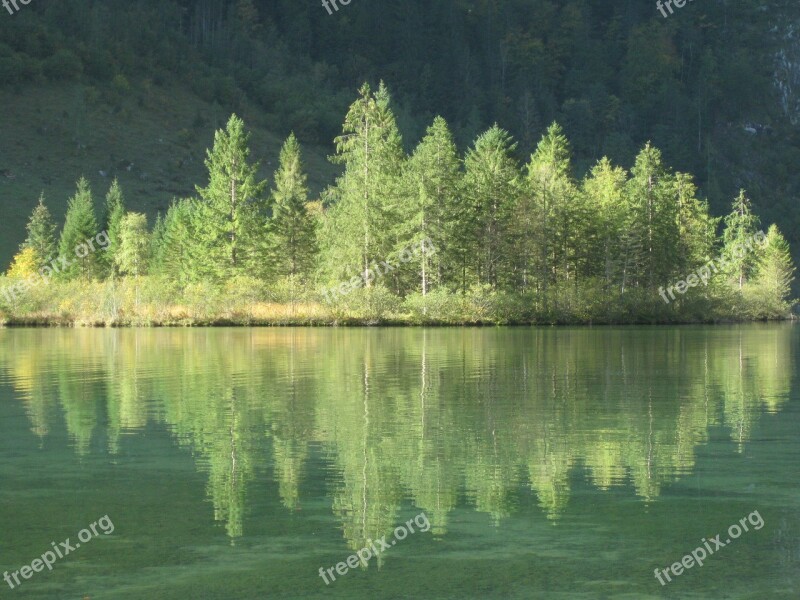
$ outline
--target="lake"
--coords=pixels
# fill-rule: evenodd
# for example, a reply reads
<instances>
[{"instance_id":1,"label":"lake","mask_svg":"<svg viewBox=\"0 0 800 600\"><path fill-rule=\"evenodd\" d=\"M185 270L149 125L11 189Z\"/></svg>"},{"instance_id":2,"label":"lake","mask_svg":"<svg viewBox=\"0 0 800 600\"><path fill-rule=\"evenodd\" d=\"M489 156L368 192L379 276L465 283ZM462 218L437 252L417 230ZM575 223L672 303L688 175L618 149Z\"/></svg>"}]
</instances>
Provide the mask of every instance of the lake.
<instances>
[{"instance_id":1,"label":"lake","mask_svg":"<svg viewBox=\"0 0 800 600\"><path fill-rule=\"evenodd\" d=\"M169 329L0 329L0 572L8 572L11 583L0 581L0 598L180 599L319 598L499 598L798 598L800 594L800 395L797 388L799 328L789 324L728 326L583 328ZM65 553L46 569L33 561L61 547Z\"/></svg>"}]
</instances>

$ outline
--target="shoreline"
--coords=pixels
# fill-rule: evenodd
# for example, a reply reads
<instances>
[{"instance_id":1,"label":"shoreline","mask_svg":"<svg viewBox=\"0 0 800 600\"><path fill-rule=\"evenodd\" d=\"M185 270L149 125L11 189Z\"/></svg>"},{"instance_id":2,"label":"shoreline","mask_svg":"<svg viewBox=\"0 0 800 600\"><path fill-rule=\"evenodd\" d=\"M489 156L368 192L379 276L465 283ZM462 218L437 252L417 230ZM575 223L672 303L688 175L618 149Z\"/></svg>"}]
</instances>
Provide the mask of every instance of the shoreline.
<instances>
[{"instance_id":1,"label":"shoreline","mask_svg":"<svg viewBox=\"0 0 800 600\"><path fill-rule=\"evenodd\" d=\"M451 322L439 321L417 322L406 319L380 319L376 320L354 319L335 321L273 320L253 319L247 320L231 318L205 319L187 319L176 321L117 321L109 322L86 320L76 318L58 319L51 318L31 319L0 319L0 329L42 329L47 328L70 329L144 329L209 328L410 328L480 328L499 327L514 328L607 327L629 326L633 327L652 326L660 327L679 326L765 324L798 321L798 316L788 314L785 318L769 319L674 320L590 321L528 322L498 322L486 320L479 320L467 322Z\"/></svg>"}]
</instances>

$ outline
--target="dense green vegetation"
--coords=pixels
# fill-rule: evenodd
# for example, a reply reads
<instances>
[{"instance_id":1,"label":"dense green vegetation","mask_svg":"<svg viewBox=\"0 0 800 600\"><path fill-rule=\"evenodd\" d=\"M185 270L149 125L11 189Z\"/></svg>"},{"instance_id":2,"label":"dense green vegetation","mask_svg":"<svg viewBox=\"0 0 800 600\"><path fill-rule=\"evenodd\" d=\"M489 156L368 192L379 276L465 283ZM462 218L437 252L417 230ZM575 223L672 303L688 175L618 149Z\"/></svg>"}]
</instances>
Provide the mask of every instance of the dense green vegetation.
<instances>
[{"instance_id":1,"label":"dense green vegetation","mask_svg":"<svg viewBox=\"0 0 800 600\"><path fill-rule=\"evenodd\" d=\"M744 191L740 192L722 226L699 196L691 175L670 170L650 143L641 150L630 173L603 158L581 180L575 177L569 142L558 124L551 125L524 166L517 162L513 137L496 125L479 136L462 158L446 121L437 116L412 154L407 157L386 86L373 90L365 83L347 114L331 160L342 167L341 176L323 193L321 202L309 202L299 143L292 134L284 145L272 187L260 180L243 120L233 115L207 155L208 182L193 197L176 200L149 231L145 215L125 211L123 192L115 182L108 192L101 226L96 221L91 190L83 178L70 202L58 247L70 264L53 272L54 226L43 201L31 217L28 237L7 274L11 284L43 275L53 282L6 295L0 302L12 321L60 320L102 323L245 322L401 322L474 323L651 322L783 318L789 313L788 297L794 270L786 241L774 224L763 234Z\"/></svg>"},{"instance_id":2,"label":"dense green vegetation","mask_svg":"<svg viewBox=\"0 0 800 600\"><path fill-rule=\"evenodd\" d=\"M128 120L138 105L162 108L153 100L171 85L196 94L206 105L187 101L197 122L217 127L219 115L257 113L258 120L283 140L292 129L303 144L330 143L357 85L384 77L397 93L396 111L408 152L422 137L436 113L446 118L461 151L495 121L515 136L520 156L529 156L549 122L559 121L573 146L576 176L583 177L603 155L630 170L638 151L649 140L663 151L666 163L691 174L718 215L742 187L748 189L765 220L782 223L788 240L794 244L800 221L796 98L792 97L796 45L790 31L800 17L797 4L780 0L706 0L664 20L653 2L522 0L398 0L353 3L331 17L319 3L282 0L66 0L28 5L0 26L0 86L9 91L56 83L77 83L83 87L44 110L66 116L79 148L87 143L85 105L106 105L120 122ZM159 201L133 194L130 202L153 218L159 203L185 194L187 156L175 157L158 168L165 170L148 194L165 194ZM130 132L106 143L106 153L129 160ZM40 151L42 161L29 169L52 178L50 163ZM191 114L184 121L164 124L192 136ZM20 109L9 95L9 112ZM316 163L310 179L320 177Z\"/></svg>"}]
</instances>

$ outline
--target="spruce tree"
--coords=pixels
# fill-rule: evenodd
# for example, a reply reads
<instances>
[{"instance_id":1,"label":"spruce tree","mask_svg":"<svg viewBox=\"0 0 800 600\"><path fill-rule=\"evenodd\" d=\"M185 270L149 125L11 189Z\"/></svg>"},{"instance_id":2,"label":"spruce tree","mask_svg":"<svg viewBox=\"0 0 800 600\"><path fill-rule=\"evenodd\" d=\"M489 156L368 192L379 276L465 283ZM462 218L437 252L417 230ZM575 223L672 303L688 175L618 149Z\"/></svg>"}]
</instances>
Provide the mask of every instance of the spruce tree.
<instances>
[{"instance_id":1,"label":"spruce tree","mask_svg":"<svg viewBox=\"0 0 800 600\"><path fill-rule=\"evenodd\" d=\"M593 220L592 237L588 240L592 266L592 274L603 279L606 292L616 289L622 289L622 274L628 249L624 247L625 223L629 220L624 199L627 174L622 168L613 166L605 156L592 169L589 175L582 183L582 191Z\"/></svg>"},{"instance_id":2,"label":"spruce tree","mask_svg":"<svg viewBox=\"0 0 800 600\"><path fill-rule=\"evenodd\" d=\"M402 224L399 234L400 246L412 246L416 251L415 263L409 267L413 272L414 286L425 296L430 288L441 283L450 264L449 257L457 261L457 257L448 246L448 234L455 234L454 227L458 222L458 214L455 207L460 182L459 159L454 139L446 121L441 117L436 117L407 163L403 176L404 195Z\"/></svg>"},{"instance_id":3,"label":"spruce tree","mask_svg":"<svg viewBox=\"0 0 800 600\"><path fill-rule=\"evenodd\" d=\"M138 277L146 273L151 250L149 233L147 227L147 220L145 215L140 213L127 213L120 221L118 231L118 246L113 258L117 269L121 274Z\"/></svg>"},{"instance_id":4,"label":"spruce tree","mask_svg":"<svg viewBox=\"0 0 800 600\"><path fill-rule=\"evenodd\" d=\"M732 205L732 212L724 218L723 245L723 253L727 261L727 272L737 289L742 290L745 283L752 275L756 267L757 257L753 249L753 239L760 222L757 216L753 214L750 200L742 188Z\"/></svg>"},{"instance_id":5,"label":"spruce tree","mask_svg":"<svg viewBox=\"0 0 800 600\"><path fill-rule=\"evenodd\" d=\"M763 308L769 312L768 316L779 317L786 315L789 309L788 301L795 270L788 244L776 225L772 224L768 231L762 245L756 251L757 258L755 284L759 295L765 298L765 304Z\"/></svg>"},{"instance_id":6,"label":"spruce tree","mask_svg":"<svg viewBox=\"0 0 800 600\"><path fill-rule=\"evenodd\" d=\"M114 180L106 196L103 224L108 236L109 244L104 257L109 274L118 274L116 258L116 254L119 248L119 239L121 222L125 214L124 198L117 179Z\"/></svg>"},{"instance_id":7,"label":"spruce tree","mask_svg":"<svg viewBox=\"0 0 800 600\"><path fill-rule=\"evenodd\" d=\"M476 284L487 284L493 287L507 285L512 275L514 256L511 224L516 211L520 186L518 165L513 155L516 144L507 132L496 125L479 137L465 157L465 172L461 193L466 204L461 208L466 212L469 252L467 277L465 283Z\"/></svg>"},{"instance_id":8,"label":"spruce tree","mask_svg":"<svg viewBox=\"0 0 800 600\"><path fill-rule=\"evenodd\" d=\"M56 256L56 225L49 210L44 203L44 197L42 193L37 206L36 206L27 225L27 237L20 249L29 248L33 251L33 258L36 271L38 271L51 262Z\"/></svg>"},{"instance_id":9,"label":"spruce tree","mask_svg":"<svg viewBox=\"0 0 800 600\"><path fill-rule=\"evenodd\" d=\"M630 218L626 228L633 243L641 248L641 261L637 259L633 266L631 284L652 288L657 287L676 275L679 264L679 248L678 244L679 232L678 205L674 198L675 187L673 178L663 164L661 152L648 143L637 156L627 187L626 197Z\"/></svg>"},{"instance_id":10,"label":"spruce tree","mask_svg":"<svg viewBox=\"0 0 800 600\"><path fill-rule=\"evenodd\" d=\"M198 209L196 201L189 199L181 199L173 202L164 217L157 249L157 253L153 267L156 272L184 284L202 279L202 271L200 265L207 259L206 250L201 241L197 240L197 215L202 212Z\"/></svg>"},{"instance_id":11,"label":"spruce tree","mask_svg":"<svg viewBox=\"0 0 800 600\"><path fill-rule=\"evenodd\" d=\"M77 183L77 192L69 201L66 216L59 243L59 256L69 262L69 266L61 269L61 276L67 279L72 279L80 277L89 279L98 273L98 252L104 252L96 243L94 251L87 245L87 240L93 240L98 232L93 200L89 184L85 178L81 178Z\"/></svg>"},{"instance_id":12,"label":"spruce tree","mask_svg":"<svg viewBox=\"0 0 800 600\"><path fill-rule=\"evenodd\" d=\"M197 189L202 201L199 205L201 213L197 221L197 235L205 247L205 251L200 257L200 268L204 275L212 279L221 280L249 270L260 262L259 239L265 216L263 192L267 182L257 180L258 164L248 163L250 152L248 145L250 135L245 129L244 122L234 114L230 117L226 129L216 131L213 149L208 151L205 163L209 173L209 181L206 187Z\"/></svg>"},{"instance_id":13,"label":"spruce tree","mask_svg":"<svg viewBox=\"0 0 800 600\"><path fill-rule=\"evenodd\" d=\"M344 165L344 171L328 195L336 201L327 216L324 232L328 276L335 280L363 275L368 288L373 284L368 272L376 266L372 263L385 260L393 246L395 235L394 226L397 222L400 175L404 159L401 137L391 107L391 97L382 82L374 94L369 85L364 84L360 91L360 96L351 106L344 123L342 135L336 138L336 155L331 158L332 162Z\"/></svg>"},{"instance_id":14,"label":"spruce tree","mask_svg":"<svg viewBox=\"0 0 800 600\"><path fill-rule=\"evenodd\" d=\"M531 158L527 168L527 179L517 225L520 250L521 270L525 278L535 272L540 288L546 292L550 284L575 278L577 247L584 242L576 223L579 218L577 188L572 178L571 153L568 141L558 123L553 123L542 138Z\"/></svg>"},{"instance_id":15,"label":"spruce tree","mask_svg":"<svg viewBox=\"0 0 800 600\"><path fill-rule=\"evenodd\" d=\"M308 194L307 177L303 170L300 146L293 132L285 142L280 152L279 167L274 176L275 186L271 191L272 209L272 216L268 224L267 248L269 269L280 278L304 279L309 276L314 266L317 245L316 240L316 222L307 209Z\"/></svg>"}]
</instances>

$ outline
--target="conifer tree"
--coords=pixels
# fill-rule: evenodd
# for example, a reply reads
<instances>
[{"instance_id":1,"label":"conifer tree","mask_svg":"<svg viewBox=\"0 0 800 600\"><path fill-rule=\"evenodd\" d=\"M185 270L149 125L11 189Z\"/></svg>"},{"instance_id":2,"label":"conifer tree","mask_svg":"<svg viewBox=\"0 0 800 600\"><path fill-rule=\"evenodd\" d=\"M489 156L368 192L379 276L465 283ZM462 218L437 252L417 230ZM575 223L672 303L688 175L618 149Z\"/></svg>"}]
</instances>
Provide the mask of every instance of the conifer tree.
<instances>
[{"instance_id":1,"label":"conifer tree","mask_svg":"<svg viewBox=\"0 0 800 600\"><path fill-rule=\"evenodd\" d=\"M108 236L109 244L104 257L107 267L108 273L113 275L118 272L117 262L115 257L119 247L119 239L121 222L125 214L124 198L117 179L114 179L110 188L106 195L103 224Z\"/></svg>"},{"instance_id":2,"label":"conifer tree","mask_svg":"<svg viewBox=\"0 0 800 600\"><path fill-rule=\"evenodd\" d=\"M144 214L134 212L125 214L119 224L118 233L118 244L117 251L114 255L115 266L121 274L138 277L146 273L151 250L149 233L147 227L147 220Z\"/></svg>"},{"instance_id":3,"label":"conifer tree","mask_svg":"<svg viewBox=\"0 0 800 600\"><path fill-rule=\"evenodd\" d=\"M519 174L517 162L513 156L516 144L507 132L496 125L479 137L465 157L465 172L461 194L466 202L469 243L474 252L470 264L471 284L487 284L495 288L510 283L514 256L511 224L517 203L519 188Z\"/></svg>"},{"instance_id":4,"label":"conifer tree","mask_svg":"<svg viewBox=\"0 0 800 600\"><path fill-rule=\"evenodd\" d=\"M723 219L725 227L722 235L723 253L727 260L729 276L733 279L738 289L742 290L745 283L752 275L756 267L757 257L753 249L753 239L760 222L757 216L753 214L750 200L742 188L732 205L732 212Z\"/></svg>"},{"instance_id":5,"label":"conifer tree","mask_svg":"<svg viewBox=\"0 0 800 600\"><path fill-rule=\"evenodd\" d=\"M42 193L37 206L36 206L27 225L28 236L20 249L29 248L33 251L34 266L37 271L49 264L56 256L56 225L49 210L44 203L44 197Z\"/></svg>"},{"instance_id":6,"label":"conifer tree","mask_svg":"<svg viewBox=\"0 0 800 600\"><path fill-rule=\"evenodd\" d=\"M190 199L181 199L173 202L167 212L160 227L159 238L153 266L156 272L173 279L183 284L199 280L201 276L201 270L198 266L204 257L199 257L207 251L197 239L196 215L200 212L197 207L197 202Z\"/></svg>"},{"instance_id":7,"label":"conifer tree","mask_svg":"<svg viewBox=\"0 0 800 600\"><path fill-rule=\"evenodd\" d=\"M607 293L612 288L622 289L622 272L626 255L624 244L625 224L628 219L624 199L627 176L622 168L613 166L605 156L592 169L588 177L583 181L582 192L585 197L594 222L593 235L589 241L593 267L592 274L603 278Z\"/></svg>"},{"instance_id":8,"label":"conifer tree","mask_svg":"<svg viewBox=\"0 0 800 600\"><path fill-rule=\"evenodd\" d=\"M272 216L268 224L267 253L270 270L279 277L304 278L309 276L314 266L317 246L316 237L316 222L307 209L308 194L307 177L303 170L300 146L293 132L285 142L280 152L279 167L274 176L274 188L271 192Z\"/></svg>"},{"instance_id":9,"label":"conifer tree","mask_svg":"<svg viewBox=\"0 0 800 600\"><path fill-rule=\"evenodd\" d=\"M786 301L790 292L795 270L788 244L776 225L772 224L769 228L762 245L757 250L757 260L755 282L756 287L762 297L766 297L766 308L772 312L769 316L776 317L783 316L788 313L789 307Z\"/></svg>"},{"instance_id":10,"label":"conifer tree","mask_svg":"<svg viewBox=\"0 0 800 600\"><path fill-rule=\"evenodd\" d=\"M455 142L446 121L441 117L436 117L407 163L403 174L404 196L402 225L399 234L401 245L414 247L417 251L415 264L410 266L414 274L415 286L425 296L431 287L443 281L445 269L451 266L446 262L448 257L452 257L452 251L448 247L448 237L455 234L459 216L455 208L456 198L460 184L459 159Z\"/></svg>"},{"instance_id":11,"label":"conifer tree","mask_svg":"<svg viewBox=\"0 0 800 600\"><path fill-rule=\"evenodd\" d=\"M393 228L398 212L399 179L404 159L401 137L390 104L392 98L382 82L374 94L367 83L360 90L360 96L352 105L345 119L342 135L336 138L336 154L331 159L334 163L344 165L344 171L329 194L336 202L329 212L324 232L328 274L335 279L361 274L369 288L373 280L368 274L377 266L373 263L386 259L396 237Z\"/></svg>"},{"instance_id":12,"label":"conifer tree","mask_svg":"<svg viewBox=\"0 0 800 600\"><path fill-rule=\"evenodd\" d=\"M671 177L662 162L661 152L648 143L639 154L631 171L632 178L628 181L626 198L631 219L626 226L633 244L641 248L641 260L635 260L633 272L633 284L651 288L666 281L675 274L678 264L678 252L677 248L678 232L677 204L673 199L674 185Z\"/></svg>"},{"instance_id":13,"label":"conifer tree","mask_svg":"<svg viewBox=\"0 0 800 600\"><path fill-rule=\"evenodd\" d=\"M265 219L263 192L267 182L257 180L258 164L248 163L250 152L248 145L250 134L245 131L244 122L234 114L230 117L226 129L216 131L213 149L208 151L205 163L209 174L209 183L205 188L196 187L201 199L196 223L198 238L205 247L205 251L199 258L199 269L208 278L219 280L247 271L259 262L259 235Z\"/></svg>"},{"instance_id":14,"label":"conifer tree","mask_svg":"<svg viewBox=\"0 0 800 600\"><path fill-rule=\"evenodd\" d=\"M560 280L567 280L574 276L576 245L572 240L581 237L575 222L578 197L577 190L571 174L571 152L568 141L558 123L553 123L540 141L527 167L527 178L518 225L525 225L527 230L520 231L521 267L526 278L534 271L541 287L545 292L550 284Z\"/></svg>"},{"instance_id":15,"label":"conifer tree","mask_svg":"<svg viewBox=\"0 0 800 600\"><path fill-rule=\"evenodd\" d=\"M93 200L89 184L85 178L81 178L77 184L77 190L74 196L69 200L66 216L59 243L59 255L69 262L69 266L62 269L61 276L67 279L73 279L79 277L88 279L98 274L98 252L103 252L95 246L95 251L85 249L87 240L93 240L98 232Z\"/></svg>"}]
</instances>

